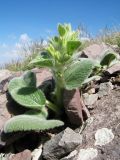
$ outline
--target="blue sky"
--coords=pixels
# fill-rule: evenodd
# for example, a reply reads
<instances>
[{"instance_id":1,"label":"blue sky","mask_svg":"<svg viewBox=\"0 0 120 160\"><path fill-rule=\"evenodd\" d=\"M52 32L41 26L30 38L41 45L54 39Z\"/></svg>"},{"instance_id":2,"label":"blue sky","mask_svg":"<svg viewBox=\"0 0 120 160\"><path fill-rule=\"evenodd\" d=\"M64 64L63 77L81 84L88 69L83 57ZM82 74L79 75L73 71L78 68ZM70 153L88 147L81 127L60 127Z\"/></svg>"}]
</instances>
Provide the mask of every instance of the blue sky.
<instances>
[{"instance_id":1,"label":"blue sky","mask_svg":"<svg viewBox=\"0 0 120 160\"><path fill-rule=\"evenodd\" d=\"M111 27L114 26L118 26L120 23L120 0L0 0L0 63L6 62L12 58L17 57L16 50L20 48L20 44L30 40L43 38L47 38L47 37L56 34L56 27L59 22L61 23L68 22L72 24L73 28L77 28L81 24L87 27L87 30L93 35L94 35L103 28L107 25Z\"/></svg>"}]
</instances>

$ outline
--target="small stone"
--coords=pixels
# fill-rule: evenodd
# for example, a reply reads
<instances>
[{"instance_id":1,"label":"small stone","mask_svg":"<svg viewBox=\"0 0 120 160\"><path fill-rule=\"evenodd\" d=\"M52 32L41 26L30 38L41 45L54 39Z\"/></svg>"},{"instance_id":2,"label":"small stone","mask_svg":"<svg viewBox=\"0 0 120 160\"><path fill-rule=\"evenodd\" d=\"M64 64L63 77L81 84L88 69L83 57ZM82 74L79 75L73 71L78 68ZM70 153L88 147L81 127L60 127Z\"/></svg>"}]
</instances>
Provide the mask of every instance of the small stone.
<instances>
[{"instance_id":1,"label":"small stone","mask_svg":"<svg viewBox=\"0 0 120 160\"><path fill-rule=\"evenodd\" d=\"M90 106L94 104L97 100L98 98L98 94L90 94L87 93L83 94L83 97L85 105Z\"/></svg>"},{"instance_id":2,"label":"small stone","mask_svg":"<svg viewBox=\"0 0 120 160\"><path fill-rule=\"evenodd\" d=\"M107 69L107 72L111 74L115 73L116 72L120 71L120 63L118 63L114 65Z\"/></svg>"},{"instance_id":3,"label":"small stone","mask_svg":"<svg viewBox=\"0 0 120 160\"><path fill-rule=\"evenodd\" d=\"M26 149L27 150L25 150L21 152L11 156L9 159L10 160L31 160L32 156L31 158L31 151Z\"/></svg>"},{"instance_id":4,"label":"small stone","mask_svg":"<svg viewBox=\"0 0 120 160\"><path fill-rule=\"evenodd\" d=\"M104 96L109 95L112 89L114 88L111 82L104 82L106 83L101 83L99 89L98 94L99 98L103 97Z\"/></svg>"},{"instance_id":5,"label":"small stone","mask_svg":"<svg viewBox=\"0 0 120 160\"><path fill-rule=\"evenodd\" d=\"M67 156L61 159L62 160L73 160L76 156L78 152L79 151L75 150L73 151Z\"/></svg>"},{"instance_id":6,"label":"small stone","mask_svg":"<svg viewBox=\"0 0 120 160\"><path fill-rule=\"evenodd\" d=\"M78 145L82 144L82 136L78 133L74 132L72 129L68 128L66 128L66 129L55 136L50 140L46 142L44 146L43 147L43 155L44 159L49 160L57 160L64 157L75 149Z\"/></svg>"},{"instance_id":7,"label":"small stone","mask_svg":"<svg viewBox=\"0 0 120 160\"><path fill-rule=\"evenodd\" d=\"M94 94L95 92L95 88L92 88L87 91L89 94Z\"/></svg>"},{"instance_id":8,"label":"small stone","mask_svg":"<svg viewBox=\"0 0 120 160\"><path fill-rule=\"evenodd\" d=\"M105 145L110 142L114 139L114 134L111 132L113 131L107 128L103 128L98 130L97 131L95 135L95 141L96 139L95 144L96 145L102 146Z\"/></svg>"},{"instance_id":9,"label":"small stone","mask_svg":"<svg viewBox=\"0 0 120 160\"><path fill-rule=\"evenodd\" d=\"M9 70L0 70L0 83L5 80L9 78L12 74Z\"/></svg>"},{"instance_id":10,"label":"small stone","mask_svg":"<svg viewBox=\"0 0 120 160\"><path fill-rule=\"evenodd\" d=\"M32 155L32 160L39 160L41 158L42 152L42 145L40 145L37 149L33 150Z\"/></svg>"},{"instance_id":11,"label":"small stone","mask_svg":"<svg viewBox=\"0 0 120 160\"><path fill-rule=\"evenodd\" d=\"M80 149L80 151L76 160L91 160L97 157L98 153L97 149L92 148L88 148L86 149Z\"/></svg>"}]
</instances>

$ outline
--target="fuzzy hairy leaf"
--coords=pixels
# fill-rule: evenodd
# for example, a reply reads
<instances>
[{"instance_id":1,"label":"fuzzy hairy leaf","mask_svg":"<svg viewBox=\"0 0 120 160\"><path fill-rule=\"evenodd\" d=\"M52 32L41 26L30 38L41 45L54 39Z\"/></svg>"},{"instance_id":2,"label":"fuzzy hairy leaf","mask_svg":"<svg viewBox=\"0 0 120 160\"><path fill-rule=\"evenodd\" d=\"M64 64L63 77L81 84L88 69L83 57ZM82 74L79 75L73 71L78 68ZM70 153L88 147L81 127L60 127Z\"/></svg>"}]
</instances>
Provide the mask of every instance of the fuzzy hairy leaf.
<instances>
[{"instance_id":1,"label":"fuzzy hairy leaf","mask_svg":"<svg viewBox=\"0 0 120 160\"><path fill-rule=\"evenodd\" d=\"M41 110L41 108L45 106L45 97L42 91L36 88L32 87L22 87L24 88L19 88L13 89L10 93L12 97L15 101L21 105L26 107L29 108L34 109Z\"/></svg>"},{"instance_id":2,"label":"fuzzy hairy leaf","mask_svg":"<svg viewBox=\"0 0 120 160\"><path fill-rule=\"evenodd\" d=\"M30 131L32 130L37 131L41 131L50 129L64 125L65 124L61 121L57 120L42 120L39 118L34 116L26 115L18 115L20 116L16 116L7 121L4 127L4 132L7 133L19 131Z\"/></svg>"},{"instance_id":3,"label":"fuzzy hairy leaf","mask_svg":"<svg viewBox=\"0 0 120 160\"><path fill-rule=\"evenodd\" d=\"M33 115L38 117L42 119L46 119L48 116L48 112L46 108L44 106L43 109L41 111L35 110L33 110L33 109L26 112L24 113L27 115Z\"/></svg>"},{"instance_id":4,"label":"fuzzy hairy leaf","mask_svg":"<svg viewBox=\"0 0 120 160\"><path fill-rule=\"evenodd\" d=\"M93 61L92 61L88 59L82 61L78 61L72 64L64 71L65 85L66 89L70 90L74 89L78 87L81 87L83 83L90 75L92 71L93 67L94 66Z\"/></svg>"},{"instance_id":5,"label":"fuzzy hairy leaf","mask_svg":"<svg viewBox=\"0 0 120 160\"><path fill-rule=\"evenodd\" d=\"M17 88L28 87L36 87L36 77L34 73L30 71L25 72L21 77L19 77L14 78L9 82L8 89L10 93L13 89Z\"/></svg>"},{"instance_id":6,"label":"fuzzy hairy leaf","mask_svg":"<svg viewBox=\"0 0 120 160\"><path fill-rule=\"evenodd\" d=\"M15 101L21 105L26 107L29 108L34 109L41 110L42 107L45 106L45 100L46 100L43 92L40 90L36 88L36 78L34 74L30 71L26 72L22 77L12 79L9 83L8 88L10 94Z\"/></svg>"},{"instance_id":7,"label":"fuzzy hairy leaf","mask_svg":"<svg viewBox=\"0 0 120 160\"><path fill-rule=\"evenodd\" d=\"M17 78L12 78L14 79L10 80L8 87L8 90L11 95L11 91L17 88L27 87L27 86L24 80L22 79L24 78L19 77L15 77Z\"/></svg>"},{"instance_id":8,"label":"fuzzy hairy leaf","mask_svg":"<svg viewBox=\"0 0 120 160\"><path fill-rule=\"evenodd\" d=\"M22 77L24 82L25 82L26 86L27 86L30 87L28 86L32 87L36 87L36 77L35 73L31 71L28 71L24 73Z\"/></svg>"},{"instance_id":9,"label":"fuzzy hairy leaf","mask_svg":"<svg viewBox=\"0 0 120 160\"><path fill-rule=\"evenodd\" d=\"M38 56L30 62L30 65L33 65L39 67L53 67L53 59L47 56L39 56L41 55Z\"/></svg>"},{"instance_id":10,"label":"fuzzy hairy leaf","mask_svg":"<svg viewBox=\"0 0 120 160\"><path fill-rule=\"evenodd\" d=\"M72 55L74 52L75 51L80 47L81 43L80 41L68 41L67 44L67 51L69 55Z\"/></svg>"},{"instance_id":11,"label":"fuzzy hairy leaf","mask_svg":"<svg viewBox=\"0 0 120 160\"><path fill-rule=\"evenodd\" d=\"M105 54L105 55L102 59L100 63L101 66L109 66L116 58L117 60L117 56L113 53L109 53Z\"/></svg>"}]
</instances>

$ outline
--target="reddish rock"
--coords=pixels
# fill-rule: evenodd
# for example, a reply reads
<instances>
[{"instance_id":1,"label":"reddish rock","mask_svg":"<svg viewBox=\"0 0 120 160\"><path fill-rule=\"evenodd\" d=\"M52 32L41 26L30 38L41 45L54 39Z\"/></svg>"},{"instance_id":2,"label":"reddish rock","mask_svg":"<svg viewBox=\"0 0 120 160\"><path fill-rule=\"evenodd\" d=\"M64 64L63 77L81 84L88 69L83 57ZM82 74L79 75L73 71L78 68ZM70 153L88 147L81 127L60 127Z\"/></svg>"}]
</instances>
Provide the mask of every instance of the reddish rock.
<instances>
[{"instance_id":1,"label":"reddish rock","mask_svg":"<svg viewBox=\"0 0 120 160\"><path fill-rule=\"evenodd\" d=\"M0 70L0 83L4 80L10 77L12 74L9 70Z\"/></svg>"},{"instance_id":2,"label":"reddish rock","mask_svg":"<svg viewBox=\"0 0 120 160\"><path fill-rule=\"evenodd\" d=\"M106 51L108 50L113 51L109 46L103 43L101 44L93 44L84 49L82 54L89 58L96 59L98 59L104 55L105 51Z\"/></svg>"},{"instance_id":3,"label":"reddish rock","mask_svg":"<svg viewBox=\"0 0 120 160\"><path fill-rule=\"evenodd\" d=\"M76 89L72 90L65 90L64 93L64 98L63 98L65 110L68 117L71 123L72 124L77 125L81 125L83 121L82 110L83 106L80 100L81 100L80 97L79 89Z\"/></svg>"},{"instance_id":4,"label":"reddish rock","mask_svg":"<svg viewBox=\"0 0 120 160\"><path fill-rule=\"evenodd\" d=\"M118 63L112 66L108 69L107 68L107 73L108 71L111 75L112 74L116 72L120 71L120 63Z\"/></svg>"},{"instance_id":5,"label":"reddish rock","mask_svg":"<svg viewBox=\"0 0 120 160\"><path fill-rule=\"evenodd\" d=\"M9 159L10 160L31 160L32 156L31 158L31 151L26 149L25 151L24 149L24 151L11 156Z\"/></svg>"},{"instance_id":6,"label":"reddish rock","mask_svg":"<svg viewBox=\"0 0 120 160\"><path fill-rule=\"evenodd\" d=\"M46 68L42 69L44 68L38 69L36 68L32 70L36 75L37 81L37 86L39 86L46 80L51 78L52 76L52 74L49 69L44 69Z\"/></svg>"}]
</instances>

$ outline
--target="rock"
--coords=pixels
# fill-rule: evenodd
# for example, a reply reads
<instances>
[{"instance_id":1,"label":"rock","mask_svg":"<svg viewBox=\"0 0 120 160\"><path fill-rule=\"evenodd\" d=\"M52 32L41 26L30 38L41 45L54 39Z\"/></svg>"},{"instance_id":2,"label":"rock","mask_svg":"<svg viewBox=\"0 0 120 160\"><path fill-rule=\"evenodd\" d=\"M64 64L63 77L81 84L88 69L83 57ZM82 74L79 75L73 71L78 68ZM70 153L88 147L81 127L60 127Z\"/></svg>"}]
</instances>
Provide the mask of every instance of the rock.
<instances>
[{"instance_id":1,"label":"rock","mask_svg":"<svg viewBox=\"0 0 120 160\"><path fill-rule=\"evenodd\" d=\"M95 88L90 88L87 92L90 94L94 94L95 92Z\"/></svg>"},{"instance_id":2,"label":"rock","mask_svg":"<svg viewBox=\"0 0 120 160\"><path fill-rule=\"evenodd\" d=\"M65 111L71 123L72 124L77 125L81 125L83 121L82 112L83 105L82 105L80 97L79 89L76 89L72 90L65 90L64 93L63 99L64 103Z\"/></svg>"},{"instance_id":3,"label":"rock","mask_svg":"<svg viewBox=\"0 0 120 160\"><path fill-rule=\"evenodd\" d=\"M41 69L43 68L39 69L35 68L31 70L36 74L37 83L37 87L41 85L44 81L52 78L52 74L49 69L44 69L46 68Z\"/></svg>"},{"instance_id":4,"label":"rock","mask_svg":"<svg viewBox=\"0 0 120 160\"><path fill-rule=\"evenodd\" d=\"M99 89L98 94L99 98L103 97L104 96L109 95L111 91L113 88L113 86L111 82L104 82L106 83L101 83Z\"/></svg>"},{"instance_id":5,"label":"rock","mask_svg":"<svg viewBox=\"0 0 120 160\"><path fill-rule=\"evenodd\" d=\"M71 160L75 159L76 156L78 152L79 151L75 150L73 151L67 156L59 160Z\"/></svg>"},{"instance_id":6,"label":"rock","mask_svg":"<svg viewBox=\"0 0 120 160\"><path fill-rule=\"evenodd\" d=\"M107 95L98 100L94 105L94 110L92 110L90 111L93 118L94 118L92 123L88 126L87 124L86 127L81 134L85 135L83 137L83 141L82 146L77 146L80 148L78 149L83 149L84 146L84 149L89 148L94 148L98 150L98 154L96 158L93 159L96 160L107 160L107 159L111 160L116 159L114 160L119 160L120 158L120 87L118 90L118 88L115 90L111 90L109 94L110 95ZM114 138L111 142L101 146L95 145L95 134L99 128L107 128L111 129L113 134L114 134ZM111 133L110 134L111 136Z\"/></svg>"},{"instance_id":7,"label":"rock","mask_svg":"<svg viewBox=\"0 0 120 160\"><path fill-rule=\"evenodd\" d=\"M9 70L0 70L0 83L5 80L9 78L12 74Z\"/></svg>"},{"instance_id":8,"label":"rock","mask_svg":"<svg viewBox=\"0 0 120 160\"><path fill-rule=\"evenodd\" d=\"M119 54L120 52L120 47L117 46L119 45L110 45L110 46L113 50Z\"/></svg>"},{"instance_id":9,"label":"rock","mask_svg":"<svg viewBox=\"0 0 120 160\"><path fill-rule=\"evenodd\" d=\"M6 90L7 92L8 80L12 75L12 72L11 72L8 70L0 70L0 93L4 93Z\"/></svg>"},{"instance_id":10,"label":"rock","mask_svg":"<svg viewBox=\"0 0 120 160\"><path fill-rule=\"evenodd\" d=\"M9 112L8 111L6 106L7 102L6 94L2 94L1 96L0 94L0 132L3 128L3 127L6 122L11 116Z\"/></svg>"},{"instance_id":11,"label":"rock","mask_svg":"<svg viewBox=\"0 0 120 160\"><path fill-rule=\"evenodd\" d=\"M93 44L84 49L82 54L87 57L90 58L94 59L98 59L102 57L104 55L105 51L109 50L112 51L113 51L109 46L104 43L100 44Z\"/></svg>"},{"instance_id":12,"label":"rock","mask_svg":"<svg viewBox=\"0 0 120 160\"><path fill-rule=\"evenodd\" d=\"M75 150L73 151L67 156L59 160L74 160L76 156L78 153L78 152L79 151Z\"/></svg>"},{"instance_id":13,"label":"rock","mask_svg":"<svg viewBox=\"0 0 120 160\"><path fill-rule=\"evenodd\" d=\"M118 63L112 66L106 70L109 74L114 74L115 72L119 72L120 70L120 63Z\"/></svg>"},{"instance_id":14,"label":"rock","mask_svg":"<svg viewBox=\"0 0 120 160\"><path fill-rule=\"evenodd\" d=\"M31 151L27 149L23 151L14 155L10 156L9 160L31 160L32 156L31 158Z\"/></svg>"},{"instance_id":15,"label":"rock","mask_svg":"<svg viewBox=\"0 0 120 160\"><path fill-rule=\"evenodd\" d=\"M8 160L8 157L9 159L10 154L0 153L0 160Z\"/></svg>"},{"instance_id":16,"label":"rock","mask_svg":"<svg viewBox=\"0 0 120 160\"><path fill-rule=\"evenodd\" d=\"M97 149L92 148L89 148L85 149L80 149L79 153L78 154L78 158L77 156L76 160L92 160L97 157L98 153Z\"/></svg>"},{"instance_id":17,"label":"rock","mask_svg":"<svg viewBox=\"0 0 120 160\"><path fill-rule=\"evenodd\" d=\"M33 150L32 155L32 160L40 160L40 159L42 156L42 147L44 146L40 145L38 148Z\"/></svg>"},{"instance_id":18,"label":"rock","mask_svg":"<svg viewBox=\"0 0 120 160\"><path fill-rule=\"evenodd\" d=\"M91 94L86 93L82 95L84 96L83 97L85 105L90 106L91 106L96 102L98 98L98 94Z\"/></svg>"},{"instance_id":19,"label":"rock","mask_svg":"<svg viewBox=\"0 0 120 160\"><path fill-rule=\"evenodd\" d=\"M75 132L71 129L70 128L66 128L66 129L55 136L50 140L48 142L47 141L43 147L43 157L47 160L57 160L64 157L76 148L77 146L82 144L82 138L80 134Z\"/></svg>"},{"instance_id":20,"label":"rock","mask_svg":"<svg viewBox=\"0 0 120 160\"><path fill-rule=\"evenodd\" d=\"M114 134L111 132L113 131L107 128L101 128L100 130L99 128L95 134L95 138L96 142L95 140L95 145L99 145L100 146L106 145L106 144L111 142L114 138Z\"/></svg>"}]
</instances>

